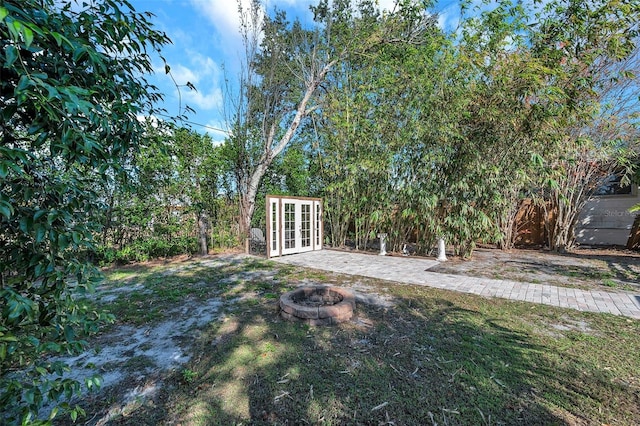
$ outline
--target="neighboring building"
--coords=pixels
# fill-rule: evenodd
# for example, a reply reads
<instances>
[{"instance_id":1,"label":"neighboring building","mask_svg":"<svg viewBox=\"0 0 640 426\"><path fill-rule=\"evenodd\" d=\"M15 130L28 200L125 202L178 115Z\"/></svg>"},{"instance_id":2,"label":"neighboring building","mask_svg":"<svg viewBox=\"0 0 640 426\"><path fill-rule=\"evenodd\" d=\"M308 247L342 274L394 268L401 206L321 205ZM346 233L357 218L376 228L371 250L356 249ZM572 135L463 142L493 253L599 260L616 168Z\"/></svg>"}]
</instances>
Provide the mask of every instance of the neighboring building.
<instances>
[{"instance_id":1,"label":"neighboring building","mask_svg":"<svg viewBox=\"0 0 640 426\"><path fill-rule=\"evenodd\" d=\"M637 213L632 213L628 210L636 204L640 203L640 197L638 193L638 185L620 186L620 181L613 178L607 184L600 188L596 194L585 206L580 214L576 228L577 243L584 245L617 245L622 246L626 245Z\"/></svg>"}]
</instances>

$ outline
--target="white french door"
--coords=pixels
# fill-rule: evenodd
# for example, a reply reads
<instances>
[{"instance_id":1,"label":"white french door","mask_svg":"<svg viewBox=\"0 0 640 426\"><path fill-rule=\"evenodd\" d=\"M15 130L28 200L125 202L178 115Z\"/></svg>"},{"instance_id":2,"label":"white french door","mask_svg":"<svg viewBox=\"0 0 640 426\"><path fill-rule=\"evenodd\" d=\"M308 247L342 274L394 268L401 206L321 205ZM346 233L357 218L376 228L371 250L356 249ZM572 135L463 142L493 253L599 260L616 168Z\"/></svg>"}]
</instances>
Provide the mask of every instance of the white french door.
<instances>
[{"instance_id":1,"label":"white french door","mask_svg":"<svg viewBox=\"0 0 640 426\"><path fill-rule=\"evenodd\" d=\"M268 257L318 250L322 248L322 208L320 199L304 198L295 198L267 196L268 246Z\"/></svg>"}]
</instances>

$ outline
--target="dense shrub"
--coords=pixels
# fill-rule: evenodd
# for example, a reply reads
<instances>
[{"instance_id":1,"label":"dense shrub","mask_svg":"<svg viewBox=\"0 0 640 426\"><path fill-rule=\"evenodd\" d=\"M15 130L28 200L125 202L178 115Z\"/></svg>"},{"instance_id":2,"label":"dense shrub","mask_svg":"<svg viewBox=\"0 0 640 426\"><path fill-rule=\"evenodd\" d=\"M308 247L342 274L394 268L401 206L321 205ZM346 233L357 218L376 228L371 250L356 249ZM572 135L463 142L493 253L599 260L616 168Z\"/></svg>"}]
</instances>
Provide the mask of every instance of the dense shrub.
<instances>
[{"instance_id":1,"label":"dense shrub","mask_svg":"<svg viewBox=\"0 0 640 426\"><path fill-rule=\"evenodd\" d=\"M119 249L109 246L100 246L95 253L95 259L98 264L102 266L116 263L121 264L136 262L143 262L157 258L163 258L186 254L192 255L198 253L198 246L196 237L183 236L173 238L170 240L154 237L139 239Z\"/></svg>"}]
</instances>

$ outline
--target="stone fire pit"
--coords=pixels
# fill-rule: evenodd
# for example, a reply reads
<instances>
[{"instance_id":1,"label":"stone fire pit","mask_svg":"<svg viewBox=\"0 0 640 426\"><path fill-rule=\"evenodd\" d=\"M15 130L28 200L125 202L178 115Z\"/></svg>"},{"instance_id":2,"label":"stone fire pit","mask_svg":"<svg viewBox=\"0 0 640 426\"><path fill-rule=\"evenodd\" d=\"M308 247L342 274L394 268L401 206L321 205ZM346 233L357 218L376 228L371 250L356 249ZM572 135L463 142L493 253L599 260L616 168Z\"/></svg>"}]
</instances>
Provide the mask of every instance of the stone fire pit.
<instances>
[{"instance_id":1,"label":"stone fire pit","mask_svg":"<svg viewBox=\"0 0 640 426\"><path fill-rule=\"evenodd\" d=\"M343 288L334 287L323 285L317 285L315 286L304 286L284 294L280 298L280 315L287 320L304 322L310 325L324 325L337 324L349 320L353 315L353 311L355 307L355 298L352 292Z\"/></svg>"}]
</instances>

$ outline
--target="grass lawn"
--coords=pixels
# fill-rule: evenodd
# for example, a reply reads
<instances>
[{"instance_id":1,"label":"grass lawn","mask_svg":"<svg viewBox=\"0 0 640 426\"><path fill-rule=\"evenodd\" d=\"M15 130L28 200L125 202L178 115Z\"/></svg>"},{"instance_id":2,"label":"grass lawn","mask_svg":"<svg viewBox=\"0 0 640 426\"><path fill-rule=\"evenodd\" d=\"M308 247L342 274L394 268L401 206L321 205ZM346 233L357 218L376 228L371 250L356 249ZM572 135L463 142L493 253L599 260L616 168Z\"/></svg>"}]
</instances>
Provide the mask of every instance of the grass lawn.
<instances>
[{"instance_id":1,"label":"grass lawn","mask_svg":"<svg viewBox=\"0 0 640 426\"><path fill-rule=\"evenodd\" d=\"M220 313L204 325L190 330L179 342L191 359L168 370L152 369L147 362L140 362L135 350L117 367L128 372L120 384L107 387L83 401L90 424L154 425L159 424L202 425L310 424L315 425L636 425L640 424L640 321L608 315L587 313L348 276L325 273L248 258L234 258L223 263L188 262L124 267L107 271L107 280L100 291L111 296L93 301L113 311L119 319L118 325L146 328L160 321L172 320L177 305L188 311L213 298L221 301ZM371 297L371 303L358 303L354 320L337 326L315 328L280 320L276 307L279 294L307 282L329 283L352 288ZM125 396L134 388L155 388L153 393L140 392L134 400ZM110 329L97 338L106 346Z\"/></svg>"}]
</instances>

